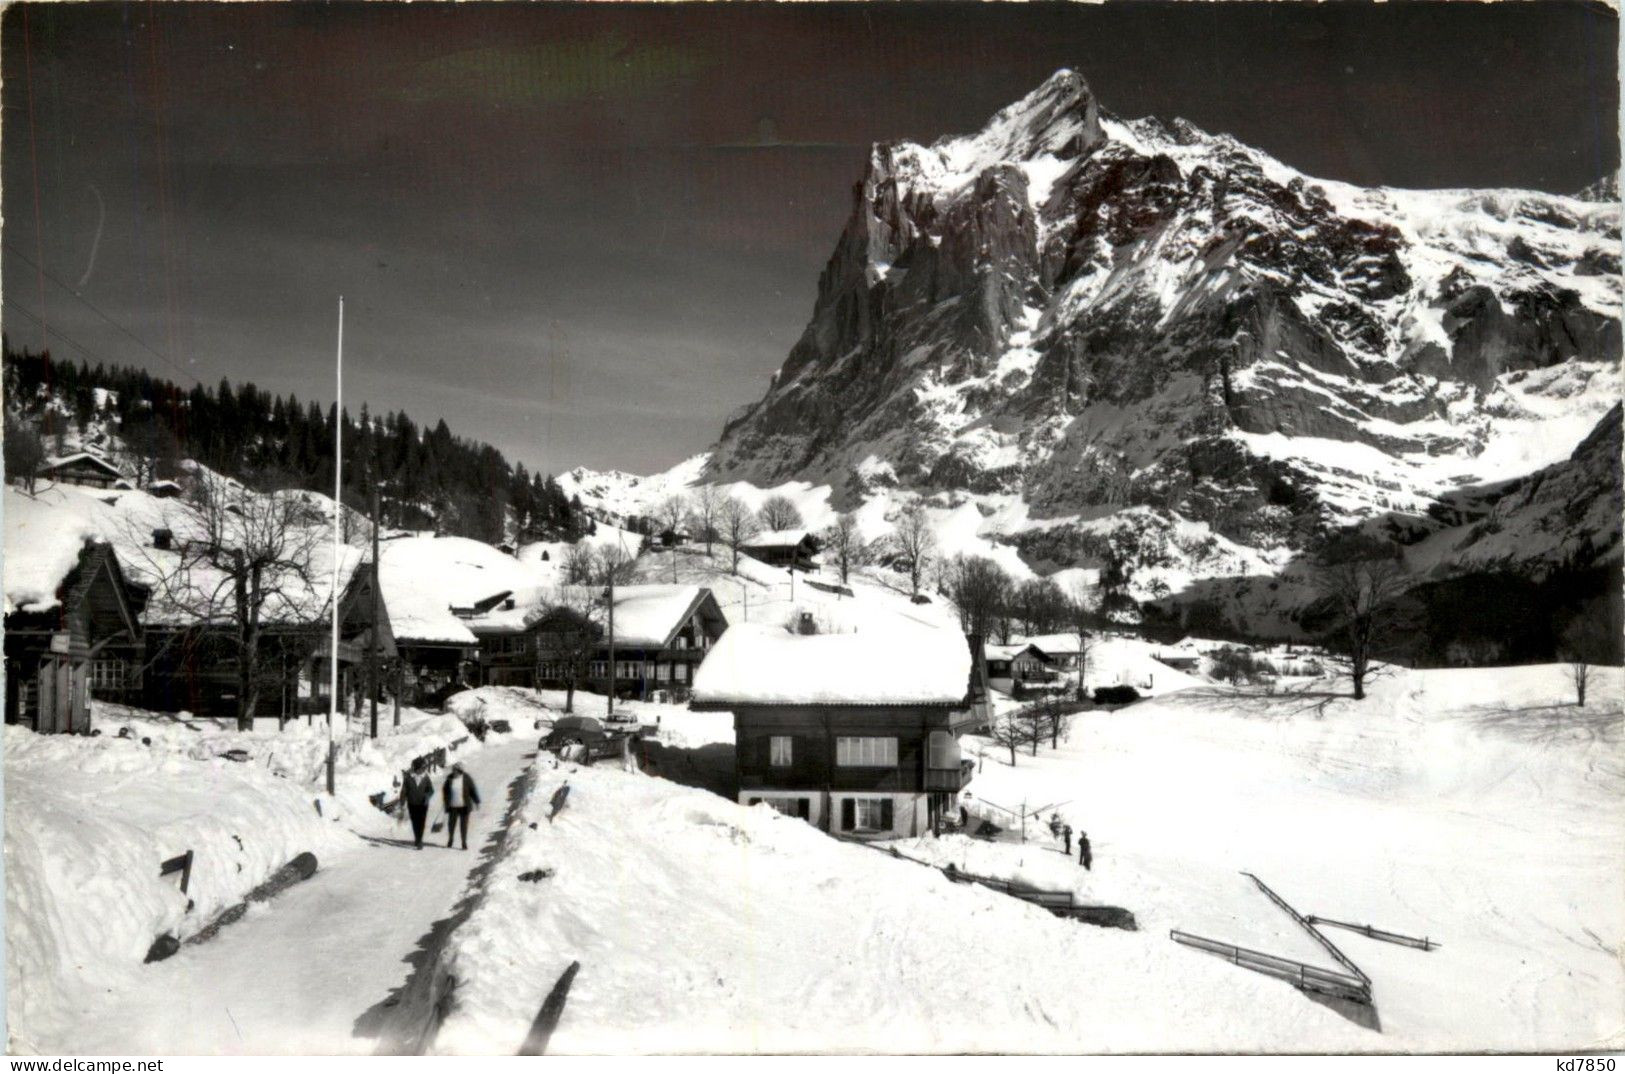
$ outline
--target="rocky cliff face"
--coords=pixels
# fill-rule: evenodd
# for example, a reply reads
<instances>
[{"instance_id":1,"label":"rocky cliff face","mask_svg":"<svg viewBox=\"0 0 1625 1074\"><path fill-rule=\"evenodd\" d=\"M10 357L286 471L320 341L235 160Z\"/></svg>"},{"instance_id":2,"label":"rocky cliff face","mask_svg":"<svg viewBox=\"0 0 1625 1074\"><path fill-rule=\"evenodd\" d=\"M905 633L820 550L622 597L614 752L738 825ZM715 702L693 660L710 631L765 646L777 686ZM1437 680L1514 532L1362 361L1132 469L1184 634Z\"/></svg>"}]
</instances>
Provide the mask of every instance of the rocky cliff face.
<instances>
[{"instance_id":1,"label":"rocky cliff face","mask_svg":"<svg viewBox=\"0 0 1625 1074\"><path fill-rule=\"evenodd\" d=\"M855 193L852 214L820 279L813 317L762 399L730 419L711 460L711 479L830 481L847 503L891 485L936 499L1024 503L1026 522L985 536L1012 544L1040 571L1090 560L1104 534L1145 513L1268 557L1303 548L1324 530L1390 512L1423 516L1439 495L1467 484L1507 479L1563 458L1617 399L1620 335L1619 205L1517 190L1408 192L1309 179L1256 149L1185 123L1111 118L1076 73L1064 70L970 137L875 146Z\"/></svg>"}]
</instances>

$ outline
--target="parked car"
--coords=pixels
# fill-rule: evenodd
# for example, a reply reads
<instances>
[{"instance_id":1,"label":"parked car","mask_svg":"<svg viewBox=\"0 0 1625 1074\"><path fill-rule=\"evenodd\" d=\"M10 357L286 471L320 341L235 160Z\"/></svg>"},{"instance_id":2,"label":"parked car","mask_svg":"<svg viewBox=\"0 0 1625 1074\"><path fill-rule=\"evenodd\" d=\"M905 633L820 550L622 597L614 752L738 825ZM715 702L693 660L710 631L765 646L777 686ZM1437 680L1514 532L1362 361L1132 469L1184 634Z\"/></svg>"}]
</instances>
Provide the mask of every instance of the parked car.
<instances>
[{"instance_id":1,"label":"parked car","mask_svg":"<svg viewBox=\"0 0 1625 1074\"><path fill-rule=\"evenodd\" d=\"M631 727L608 725L594 717L570 715L560 717L539 744L540 749L555 753L560 759L588 763L601 758L621 756L623 740L635 734L635 724Z\"/></svg>"}]
</instances>

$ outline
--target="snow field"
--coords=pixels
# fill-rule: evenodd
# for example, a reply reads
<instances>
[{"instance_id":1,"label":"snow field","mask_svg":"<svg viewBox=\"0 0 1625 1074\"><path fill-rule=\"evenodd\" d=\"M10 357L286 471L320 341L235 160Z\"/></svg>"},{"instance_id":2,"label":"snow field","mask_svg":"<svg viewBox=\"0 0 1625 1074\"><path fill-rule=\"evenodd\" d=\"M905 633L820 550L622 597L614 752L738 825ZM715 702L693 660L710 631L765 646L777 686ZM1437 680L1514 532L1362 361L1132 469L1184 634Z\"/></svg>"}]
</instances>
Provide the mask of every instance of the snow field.
<instances>
[{"instance_id":1,"label":"snow field","mask_svg":"<svg viewBox=\"0 0 1625 1074\"><path fill-rule=\"evenodd\" d=\"M1595 668L1591 705L1577 710L1560 666L1397 672L1374 683L1367 702L1328 696L1317 687L1265 694L1214 687L1188 690L1112 712L1082 713L1063 747L1006 765L1007 753L988 748L970 793L1010 808L1055 804L1065 820L1091 835L1095 872L1079 882L1096 900L1129 907L1150 936L1176 928L1322 966L1326 957L1241 874L1254 871L1300 912L1431 938L1444 945L1430 953L1392 946L1334 929L1326 935L1370 975L1383 1033L1367 1035L1360 1050L1551 1050L1617 1046L1625 1035L1625 976L1617 954L1625 929L1625 878L1618 835L1625 820L1621 671ZM980 849L983 870L1003 875L1058 857L1045 830L1039 852L1006 843ZM1256 1046L1243 1024L1234 1047ZM1303 1048L1322 1051L1328 1043L1306 1037ZM1187 959L1219 960L1192 950Z\"/></svg>"},{"instance_id":2,"label":"snow field","mask_svg":"<svg viewBox=\"0 0 1625 1074\"><path fill-rule=\"evenodd\" d=\"M934 871L840 842L764 806L746 808L697 790L607 767L554 769L543 757L535 791L515 831L517 843L489 879L485 898L450 942L458 998L437 1039L440 1052L512 1054L518 1049L548 990L573 959L583 963L549 1051L560 1053L741 1051L786 1052L1149 1050L1228 1047L1241 1027L1263 1046L1284 1049L1307 1037L1353 1048L1364 1031L1262 978L1237 979L1217 960L1184 964L1183 953L1160 937L1078 925L986 889L953 884ZM546 818L553 790L569 780L570 803L552 824ZM553 869L553 877L535 883L517 879L534 869Z\"/></svg>"}]
</instances>

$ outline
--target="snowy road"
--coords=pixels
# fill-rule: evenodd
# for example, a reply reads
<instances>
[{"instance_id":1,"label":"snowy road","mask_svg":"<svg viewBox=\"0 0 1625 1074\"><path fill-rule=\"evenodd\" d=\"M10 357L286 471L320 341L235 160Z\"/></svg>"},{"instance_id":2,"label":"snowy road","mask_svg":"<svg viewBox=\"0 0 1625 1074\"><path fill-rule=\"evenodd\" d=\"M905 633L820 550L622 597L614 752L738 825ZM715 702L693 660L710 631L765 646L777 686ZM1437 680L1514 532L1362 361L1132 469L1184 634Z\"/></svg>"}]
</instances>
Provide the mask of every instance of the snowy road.
<instances>
[{"instance_id":1,"label":"snowy road","mask_svg":"<svg viewBox=\"0 0 1625 1074\"><path fill-rule=\"evenodd\" d=\"M412 849L409 827L380 816L353 849L321 864L317 875L250 913L206 944L186 948L168 961L144 968L138 989L108 997L104 1007L82 1022L82 1039L63 1043L82 1053L186 1053L190 1054L361 1053L394 1049L416 1012L398 999L429 946L442 941L473 871L498 833L508 804L508 788L520 777L535 745L529 735L480 750L465 761L484 798L470 825L469 852L445 849L445 830L427 835L423 851Z\"/></svg>"}]
</instances>

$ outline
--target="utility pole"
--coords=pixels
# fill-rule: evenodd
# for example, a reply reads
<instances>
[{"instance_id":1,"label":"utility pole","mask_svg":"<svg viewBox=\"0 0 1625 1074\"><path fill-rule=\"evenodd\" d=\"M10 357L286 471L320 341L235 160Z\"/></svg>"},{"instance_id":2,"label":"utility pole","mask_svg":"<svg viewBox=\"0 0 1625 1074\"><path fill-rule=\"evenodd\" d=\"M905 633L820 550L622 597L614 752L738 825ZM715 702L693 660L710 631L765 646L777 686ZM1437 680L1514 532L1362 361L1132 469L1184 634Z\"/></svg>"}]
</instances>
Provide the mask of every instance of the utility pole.
<instances>
[{"instance_id":1,"label":"utility pole","mask_svg":"<svg viewBox=\"0 0 1625 1074\"><path fill-rule=\"evenodd\" d=\"M370 708L370 738L378 738L378 702L379 680L378 655L378 634L381 617L381 593L378 484L375 473L372 477L370 506L372 529L372 584L371 588L372 624L369 633L368 656L368 685Z\"/></svg>"},{"instance_id":2,"label":"utility pole","mask_svg":"<svg viewBox=\"0 0 1625 1074\"><path fill-rule=\"evenodd\" d=\"M616 678L616 668L614 626L614 582L615 566L612 562L608 568L606 593L608 637L608 689L606 701L606 715L613 715Z\"/></svg>"},{"instance_id":3,"label":"utility pole","mask_svg":"<svg viewBox=\"0 0 1625 1074\"><path fill-rule=\"evenodd\" d=\"M328 747L326 770L326 787L329 795L335 794L336 743L333 736L338 710L339 613L339 564L341 556L342 442L343 409L342 404L342 359L343 299L340 295L338 306L338 324L336 366L336 393L334 406L335 452L332 589L332 624L330 640Z\"/></svg>"}]
</instances>

